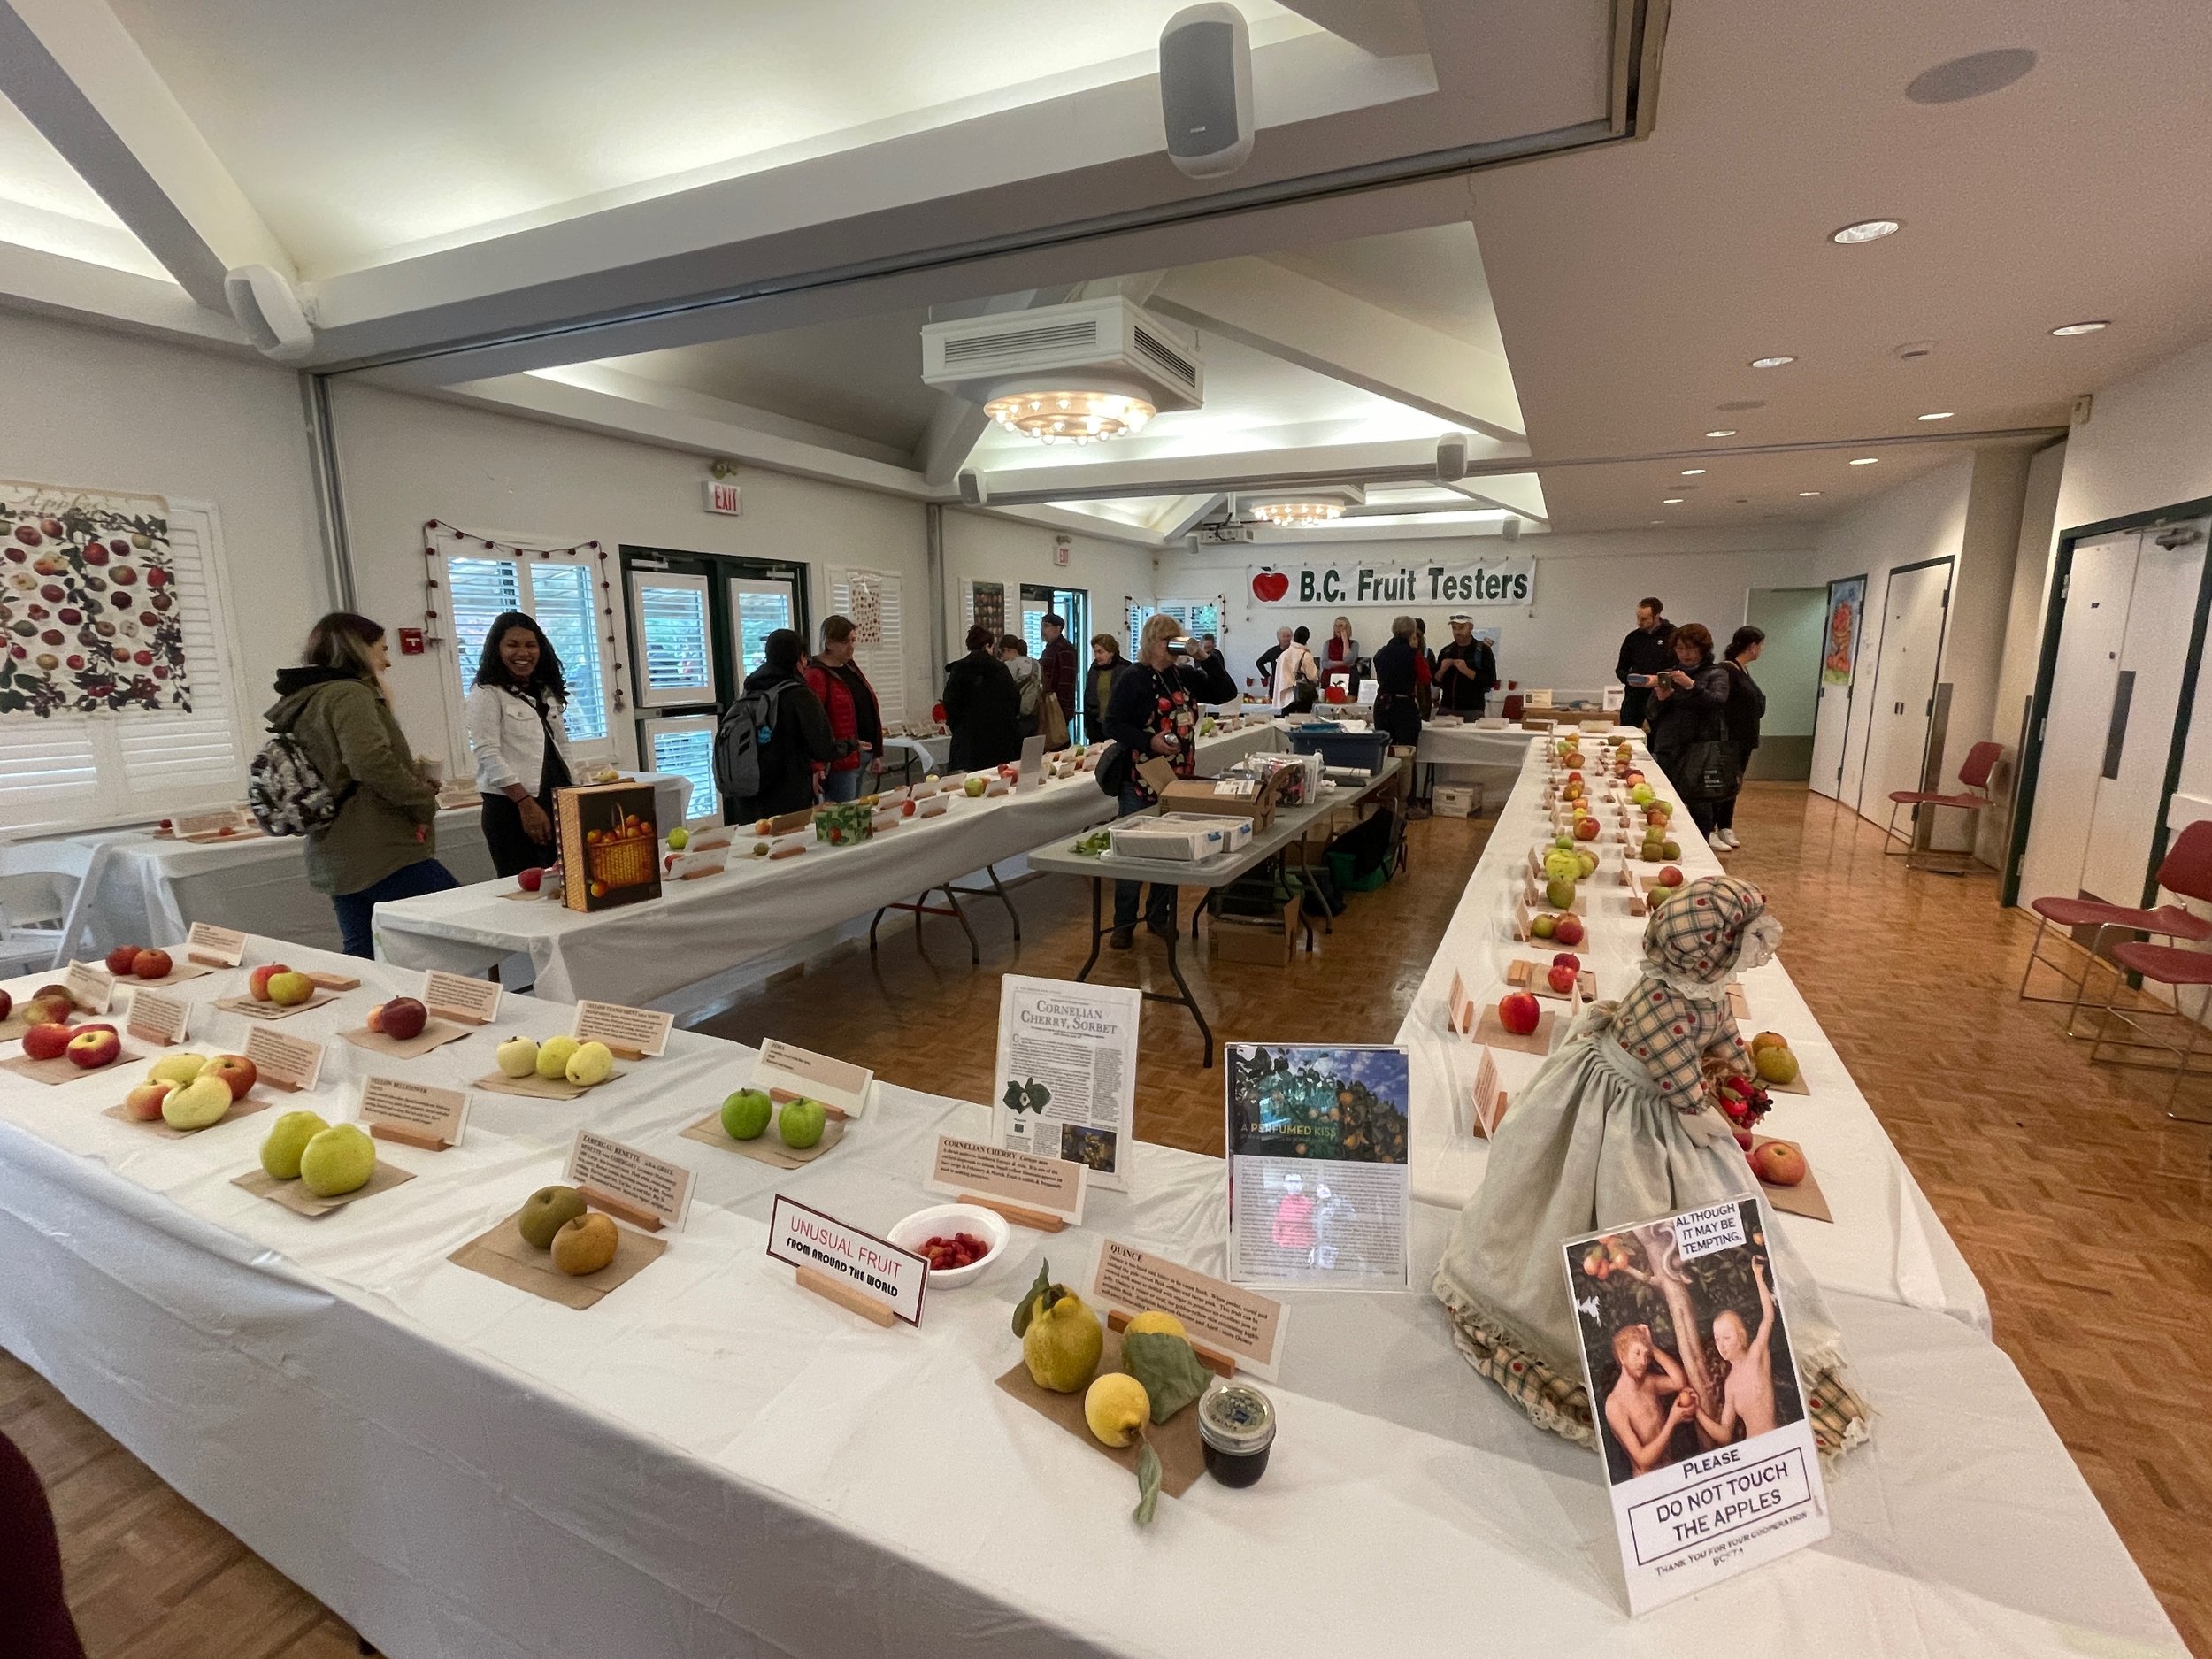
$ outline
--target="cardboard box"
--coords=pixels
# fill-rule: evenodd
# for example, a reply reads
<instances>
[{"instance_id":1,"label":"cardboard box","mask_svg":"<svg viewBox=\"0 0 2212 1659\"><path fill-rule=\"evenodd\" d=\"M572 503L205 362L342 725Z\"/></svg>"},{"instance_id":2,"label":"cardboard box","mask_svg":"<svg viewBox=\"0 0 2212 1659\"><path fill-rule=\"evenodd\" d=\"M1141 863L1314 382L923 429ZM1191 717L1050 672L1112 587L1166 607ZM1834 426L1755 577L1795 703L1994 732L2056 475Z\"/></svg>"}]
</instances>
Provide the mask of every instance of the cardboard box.
<instances>
[{"instance_id":1,"label":"cardboard box","mask_svg":"<svg viewBox=\"0 0 2212 1659\"><path fill-rule=\"evenodd\" d=\"M1432 810L1435 816L1464 817L1480 816L1484 791L1479 784L1462 786L1438 786L1433 792Z\"/></svg>"},{"instance_id":2,"label":"cardboard box","mask_svg":"<svg viewBox=\"0 0 2212 1659\"><path fill-rule=\"evenodd\" d=\"M1165 813L1159 815L1141 815L1123 819L1110 829L1112 852L1118 855L1135 858L1198 861L1232 850L1248 841L1251 832L1249 819L1232 819L1211 814Z\"/></svg>"},{"instance_id":3,"label":"cardboard box","mask_svg":"<svg viewBox=\"0 0 2212 1659\"><path fill-rule=\"evenodd\" d=\"M1284 903L1279 922L1275 917L1254 918L1210 914L1203 925L1213 960L1246 963L1271 966L1286 966L1294 959L1300 926L1300 898L1294 895Z\"/></svg>"},{"instance_id":4,"label":"cardboard box","mask_svg":"<svg viewBox=\"0 0 2212 1659\"><path fill-rule=\"evenodd\" d=\"M1236 777L1216 779L1178 780L1161 793L1160 803L1164 813L1219 815L1248 820L1256 833L1269 827L1288 779L1279 774L1263 780Z\"/></svg>"},{"instance_id":5,"label":"cardboard box","mask_svg":"<svg viewBox=\"0 0 2212 1659\"><path fill-rule=\"evenodd\" d=\"M655 790L649 783L621 783L559 789L556 795L556 818L564 879L564 902L580 911L595 911L655 899L660 895L660 841L655 813Z\"/></svg>"}]
</instances>

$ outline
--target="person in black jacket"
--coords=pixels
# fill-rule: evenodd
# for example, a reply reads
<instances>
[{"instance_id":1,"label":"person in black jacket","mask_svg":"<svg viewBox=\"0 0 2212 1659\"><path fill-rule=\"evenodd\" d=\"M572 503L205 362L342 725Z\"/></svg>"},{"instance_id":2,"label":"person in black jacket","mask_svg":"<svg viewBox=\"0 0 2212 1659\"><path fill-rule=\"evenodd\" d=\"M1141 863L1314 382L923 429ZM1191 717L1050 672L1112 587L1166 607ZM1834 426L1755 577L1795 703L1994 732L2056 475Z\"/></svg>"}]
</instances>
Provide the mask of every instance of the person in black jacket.
<instances>
[{"instance_id":1,"label":"person in black jacket","mask_svg":"<svg viewBox=\"0 0 2212 1659\"><path fill-rule=\"evenodd\" d=\"M1286 626L1277 629L1276 642L1256 660L1261 695L1264 699L1271 697L1276 662L1293 642L1294 630Z\"/></svg>"},{"instance_id":2,"label":"person in black jacket","mask_svg":"<svg viewBox=\"0 0 2212 1659\"><path fill-rule=\"evenodd\" d=\"M1021 749L1018 691L1011 672L991 651L999 636L979 624L971 628L966 637L967 654L949 667L941 697L951 737L948 766L954 771L971 772L1018 761Z\"/></svg>"},{"instance_id":3,"label":"person in black jacket","mask_svg":"<svg viewBox=\"0 0 2212 1659\"><path fill-rule=\"evenodd\" d=\"M1421 718L1417 697L1419 680L1416 621L1411 616L1399 616L1392 622L1390 640L1375 652L1372 660L1376 689L1374 703L1376 726L1387 733L1394 746L1413 746L1418 743Z\"/></svg>"},{"instance_id":4,"label":"person in black jacket","mask_svg":"<svg viewBox=\"0 0 2212 1659\"><path fill-rule=\"evenodd\" d=\"M1092 638L1093 661L1087 674L1083 713L1084 738L1087 744L1102 741L1106 734L1106 717L1113 692L1133 667L1120 653L1118 639L1110 634L1102 634Z\"/></svg>"},{"instance_id":5,"label":"person in black jacket","mask_svg":"<svg viewBox=\"0 0 2212 1659\"><path fill-rule=\"evenodd\" d=\"M772 817L810 808L816 800L814 765L838 758L839 749L826 710L803 675L803 642L795 630L778 629L769 634L764 645L764 664L744 680L743 691L768 693L768 715L758 739L759 793L726 803L731 818L737 822Z\"/></svg>"},{"instance_id":6,"label":"person in black jacket","mask_svg":"<svg viewBox=\"0 0 2212 1659\"><path fill-rule=\"evenodd\" d=\"M1761 726L1766 708L1765 694L1747 672L1749 665L1762 654L1765 636L1762 629L1748 625L1736 629L1721 664L1729 676L1730 694L1724 715L1739 794L1750 756L1759 745ZM1732 793L1717 807L1713 845L1732 850L1740 845L1732 826L1738 794Z\"/></svg>"},{"instance_id":7,"label":"person in black jacket","mask_svg":"<svg viewBox=\"0 0 2212 1659\"><path fill-rule=\"evenodd\" d=\"M1624 638L1614 674L1626 687L1621 711L1621 724L1632 726L1643 725L1649 709L1653 686L1634 684L1634 680L1671 673L1678 666L1671 646L1675 626L1663 618L1662 603L1657 597L1645 597L1637 605L1637 626Z\"/></svg>"},{"instance_id":8,"label":"person in black jacket","mask_svg":"<svg viewBox=\"0 0 2212 1659\"><path fill-rule=\"evenodd\" d=\"M1653 756L1671 779L1701 833L1711 838L1717 800L1701 798L1699 779L1688 775L1700 747L1709 742L1725 743L1728 729L1724 715L1730 695L1729 673L1715 661L1713 636L1702 624L1692 623L1671 631L1675 665L1653 678L1649 746Z\"/></svg>"},{"instance_id":9,"label":"person in black jacket","mask_svg":"<svg viewBox=\"0 0 2212 1659\"><path fill-rule=\"evenodd\" d=\"M1231 701L1239 694L1217 652L1197 661L1176 657L1169 649L1180 630L1173 618L1157 614L1146 622L1140 641L1138 660L1114 687L1107 712L1107 735L1127 752L1131 760L1119 798L1123 816L1143 810L1157 800L1155 794L1137 774L1136 766L1152 757L1166 757L1179 778L1194 775L1196 734L1202 704ZM1116 881L1114 927L1109 943L1118 950L1133 945L1141 883ZM1176 887L1156 882L1145 900L1146 925L1155 933L1171 940L1177 934Z\"/></svg>"},{"instance_id":10,"label":"person in black jacket","mask_svg":"<svg viewBox=\"0 0 2212 1659\"><path fill-rule=\"evenodd\" d=\"M1481 718L1486 710L1487 695L1498 682L1495 657L1487 641L1476 638L1472 618L1463 614L1449 618L1453 639L1437 653L1436 678L1439 709L1471 718Z\"/></svg>"}]
</instances>

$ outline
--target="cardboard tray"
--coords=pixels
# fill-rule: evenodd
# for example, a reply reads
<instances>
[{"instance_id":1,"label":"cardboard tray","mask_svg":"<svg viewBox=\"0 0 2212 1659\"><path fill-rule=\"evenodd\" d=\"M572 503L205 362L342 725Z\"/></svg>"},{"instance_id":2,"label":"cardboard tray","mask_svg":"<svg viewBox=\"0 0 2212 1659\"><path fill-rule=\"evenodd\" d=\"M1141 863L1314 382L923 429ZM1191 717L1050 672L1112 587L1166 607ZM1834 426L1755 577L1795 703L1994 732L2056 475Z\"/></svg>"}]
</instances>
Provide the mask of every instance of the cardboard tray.
<instances>
[{"instance_id":1,"label":"cardboard tray","mask_svg":"<svg viewBox=\"0 0 2212 1659\"><path fill-rule=\"evenodd\" d=\"M398 1059L416 1058L480 1031L485 1027L463 1024L433 1015L426 1020L424 1029L413 1038L402 1041L362 1025L339 1033L347 1042L368 1052Z\"/></svg>"},{"instance_id":2,"label":"cardboard tray","mask_svg":"<svg viewBox=\"0 0 2212 1659\"><path fill-rule=\"evenodd\" d=\"M42 1084L61 1085L106 1074L119 1074L120 1069L147 1059L147 1054L126 1039L118 1057L104 1067L89 1069L78 1066L65 1055L41 1061L19 1055L0 1063L0 1069Z\"/></svg>"},{"instance_id":3,"label":"cardboard tray","mask_svg":"<svg viewBox=\"0 0 2212 1659\"><path fill-rule=\"evenodd\" d=\"M568 1276L551 1265L549 1252L536 1250L522 1239L516 1226L518 1210L448 1256L449 1262L548 1301L578 1310L588 1310L657 1259L668 1248L666 1239L616 1222L620 1241L614 1260L597 1272L582 1278Z\"/></svg>"},{"instance_id":4,"label":"cardboard tray","mask_svg":"<svg viewBox=\"0 0 2212 1659\"><path fill-rule=\"evenodd\" d=\"M1524 1037L1507 1031L1499 1019L1495 1002L1485 1002L1472 1040L1495 1048L1544 1056L1548 1055L1560 1024L1556 1012L1548 1008L1542 1010L1535 1031Z\"/></svg>"},{"instance_id":5,"label":"cardboard tray","mask_svg":"<svg viewBox=\"0 0 2212 1659\"><path fill-rule=\"evenodd\" d=\"M532 1099L552 1101L574 1101L589 1093L591 1087L569 1083L566 1079L548 1079L533 1073L519 1079L511 1078L500 1071L495 1071L476 1079L466 1087L491 1093ZM611 1082L626 1074L618 1065L606 1081Z\"/></svg>"},{"instance_id":6,"label":"cardboard tray","mask_svg":"<svg viewBox=\"0 0 2212 1659\"><path fill-rule=\"evenodd\" d=\"M338 993L319 987L307 1001L287 1007L255 1000L250 994L240 994L218 1000L212 1006L218 1010L240 1014L250 1018L273 1021L288 1018L338 1001Z\"/></svg>"},{"instance_id":7,"label":"cardboard tray","mask_svg":"<svg viewBox=\"0 0 2212 1659\"><path fill-rule=\"evenodd\" d=\"M821 1139L808 1149L795 1149L785 1145L772 1125L760 1136L749 1141L735 1141L722 1129L719 1109L680 1132L680 1137L735 1153L779 1169L796 1170L825 1155L842 1141L846 1126L845 1121L836 1117L827 1118Z\"/></svg>"},{"instance_id":8,"label":"cardboard tray","mask_svg":"<svg viewBox=\"0 0 2212 1659\"><path fill-rule=\"evenodd\" d=\"M1769 1203L1778 1211L1832 1224L1834 1217L1808 1158L1805 1179L1795 1187L1777 1186L1761 1180L1758 1187ZM1754 1148L1779 1138L1753 1133ZM1803 1148L1797 1142L1784 1142L1796 1147L1802 1156Z\"/></svg>"},{"instance_id":9,"label":"cardboard tray","mask_svg":"<svg viewBox=\"0 0 2212 1659\"><path fill-rule=\"evenodd\" d=\"M1555 991L1548 983L1549 964L1534 962L1526 958L1517 958L1508 964L1505 981L1514 988L1529 990L1540 998L1564 1001L1569 1000L1569 994ZM1579 975L1581 994L1585 1002L1596 999L1596 980L1594 970L1586 967Z\"/></svg>"},{"instance_id":10,"label":"cardboard tray","mask_svg":"<svg viewBox=\"0 0 2212 1659\"><path fill-rule=\"evenodd\" d=\"M127 1108L119 1102L104 1110L104 1115L159 1138L174 1140L188 1139L240 1118L268 1109L276 1102L262 1094L257 1086L244 1096L234 1102L223 1118L200 1130L184 1130L174 1127L163 1119L142 1120L132 1117Z\"/></svg>"},{"instance_id":11,"label":"cardboard tray","mask_svg":"<svg viewBox=\"0 0 2212 1659\"><path fill-rule=\"evenodd\" d=\"M1130 1508L1137 1502L1136 1471L1138 1444L1119 1448L1107 1448L1090 1432L1084 1416L1084 1391L1062 1395L1038 1387L1029 1375L1025 1364L1018 1357L1012 1368L996 1379L997 1387L1063 1428L1094 1451L1121 1465L1127 1474ZM1147 1433L1162 1464L1162 1493L1179 1499L1204 1472L1202 1443L1199 1433L1197 1403L1194 1401L1164 1424L1149 1425ZM1096 1375L1123 1372L1121 1335L1109 1327Z\"/></svg>"},{"instance_id":12,"label":"cardboard tray","mask_svg":"<svg viewBox=\"0 0 2212 1659\"><path fill-rule=\"evenodd\" d=\"M299 1179L279 1180L257 1167L234 1179L232 1184L248 1192L265 1198L305 1217L315 1218L361 1200L388 1191L415 1178L413 1172L393 1165L380 1156L370 1179L360 1187L343 1194L321 1198L309 1192Z\"/></svg>"}]
</instances>

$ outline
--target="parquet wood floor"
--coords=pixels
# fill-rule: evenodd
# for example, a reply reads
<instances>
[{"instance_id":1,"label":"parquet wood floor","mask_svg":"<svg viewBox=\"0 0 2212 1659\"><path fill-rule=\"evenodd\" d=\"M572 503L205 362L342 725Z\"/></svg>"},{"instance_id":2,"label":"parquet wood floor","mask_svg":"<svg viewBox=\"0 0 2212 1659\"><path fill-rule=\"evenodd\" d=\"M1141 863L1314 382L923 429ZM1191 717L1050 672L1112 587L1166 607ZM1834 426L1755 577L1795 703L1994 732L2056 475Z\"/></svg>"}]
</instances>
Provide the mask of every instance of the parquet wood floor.
<instances>
[{"instance_id":1,"label":"parquet wood floor","mask_svg":"<svg viewBox=\"0 0 2212 1659\"><path fill-rule=\"evenodd\" d=\"M1757 784L1740 806L1734 872L1763 885L1790 931L1783 957L1991 1296L1997 1332L2196 1655L2212 1656L2212 1131L2166 1124L2154 1079L2086 1065L2084 1048L2058 1034L2062 1010L2013 1000L2032 928L1994 907L1994 878L1910 875L1881 854L1879 832L1792 785ZM22 1444L49 1485L60 1524L72 1600L92 1659L338 1659L355 1651L347 1628L181 1500L21 1364L0 1354L0 1427ZM705 1028L750 1041L770 1034L857 1060L898 1083L982 1100L989 1085L1001 972L1071 975L1087 950L1087 897L1076 882L1051 879L1017 889L1025 937L1018 947L995 905L973 907L985 965L971 969L964 941L949 921L926 921L919 952L910 925L887 926L882 952L843 951L741 1000ZM1244 964L1187 968L1220 1034L1266 1040L1311 1036L1316 1001L1328 1007L1327 1034L1346 1041L1389 1041L1486 838L1483 824L1434 819L1413 826L1411 877L1355 902L1317 953L1281 973ZM1179 1009L1150 1004L1140 1072L1139 1130L1148 1139L1218 1155L1223 1112L1219 1071L1202 1069L1197 1034ZM1158 946L1142 942L1132 954L1104 953L1098 978L1166 986Z\"/></svg>"}]
</instances>

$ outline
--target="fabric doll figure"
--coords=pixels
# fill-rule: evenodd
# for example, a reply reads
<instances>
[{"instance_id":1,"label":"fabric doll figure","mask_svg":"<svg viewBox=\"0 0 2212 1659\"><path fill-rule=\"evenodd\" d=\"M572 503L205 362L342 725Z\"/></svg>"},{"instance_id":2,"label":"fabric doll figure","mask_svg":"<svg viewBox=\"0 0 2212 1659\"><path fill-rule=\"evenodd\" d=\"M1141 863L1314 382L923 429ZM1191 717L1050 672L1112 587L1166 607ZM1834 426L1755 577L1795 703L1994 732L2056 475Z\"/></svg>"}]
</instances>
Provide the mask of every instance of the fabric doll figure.
<instances>
[{"instance_id":1,"label":"fabric doll figure","mask_svg":"<svg viewBox=\"0 0 2212 1659\"><path fill-rule=\"evenodd\" d=\"M1484 1183L1459 1216L1433 1284L1453 1318L1455 1341L1472 1365L1504 1389L1539 1425L1585 1444L1593 1441L1592 1413L1560 1246L1565 1240L1754 1194L1758 1184L1713 1098L1717 1079L1752 1069L1727 1006L1725 986L1733 974L1770 960L1782 931L1755 886L1724 876L1692 881L1655 909L1645 929L1643 973L1624 998L1588 1008L1496 1128ZM1809 1417L1823 1453L1833 1453L1867 1439L1869 1415L1847 1378L1839 1336L1817 1289L1775 1229L1767 1237Z\"/></svg>"}]
</instances>

